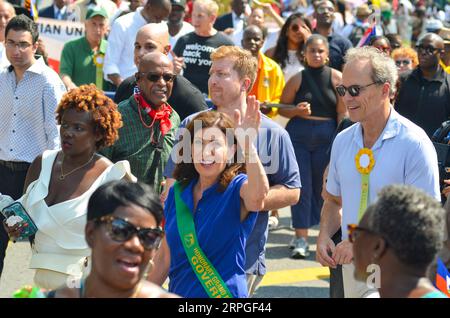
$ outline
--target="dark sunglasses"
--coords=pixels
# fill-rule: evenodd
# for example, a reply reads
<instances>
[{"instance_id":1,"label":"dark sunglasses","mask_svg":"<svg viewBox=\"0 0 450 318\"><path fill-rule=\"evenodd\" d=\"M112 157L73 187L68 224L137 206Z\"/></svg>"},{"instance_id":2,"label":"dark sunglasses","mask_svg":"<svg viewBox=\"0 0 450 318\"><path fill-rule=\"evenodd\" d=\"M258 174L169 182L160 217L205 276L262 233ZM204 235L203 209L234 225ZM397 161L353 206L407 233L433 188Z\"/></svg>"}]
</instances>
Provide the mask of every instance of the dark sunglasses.
<instances>
[{"instance_id":1,"label":"dark sunglasses","mask_svg":"<svg viewBox=\"0 0 450 318\"><path fill-rule=\"evenodd\" d=\"M405 65L406 66L411 64L411 60L396 60L395 62L397 66Z\"/></svg>"},{"instance_id":2,"label":"dark sunglasses","mask_svg":"<svg viewBox=\"0 0 450 318\"><path fill-rule=\"evenodd\" d=\"M147 78L149 81L153 82L157 82L160 80L161 76L165 82L172 82L176 77L176 75L175 74L167 73L159 74L161 73L157 73L147 72L149 73L140 72L139 74Z\"/></svg>"},{"instance_id":3,"label":"dark sunglasses","mask_svg":"<svg viewBox=\"0 0 450 318\"><path fill-rule=\"evenodd\" d=\"M347 87L343 85L336 86L336 90L338 94L342 97L344 97L347 90L352 97L356 97L360 95L360 90L375 84L380 84L376 82L374 82L372 83L364 86L356 85L352 85L348 87Z\"/></svg>"},{"instance_id":4,"label":"dark sunglasses","mask_svg":"<svg viewBox=\"0 0 450 318\"><path fill-rule=\"evenodd\" d=\"M107 232L110 238L117 242L125 242L131 239L136 234L145 250L151 250L159 248L164 232L160 227L154 228L139 228L128 222L128 220L116 217L110 215L108 216L104 216L96 220L96 222L105 224Z\"/></svg>"},{"instance_id":5,"label":"dark sunglasses","mask_svg":"<svg viewBox=\"0 0 450 318\"><path fill-rule=\"evenodd\" d=\"M355 224L348 224L347 226L349 242L354 243L358 237L358 232L365 232L373 234L377 234L374 231L360 227Z\"/></svg>"},{"instance_id":6,"label":"dark sunglasses","mask_svg":"<svg viewBox=\"0 0 450 318\"><path fill-rule=\"evenodd\" d=\"M434 54L435 51L441 51L441 50L432 46L426 46L418 45L417 44L416 49L418 52L423 51L430 55Z\"/></svg>"}]
</instances>

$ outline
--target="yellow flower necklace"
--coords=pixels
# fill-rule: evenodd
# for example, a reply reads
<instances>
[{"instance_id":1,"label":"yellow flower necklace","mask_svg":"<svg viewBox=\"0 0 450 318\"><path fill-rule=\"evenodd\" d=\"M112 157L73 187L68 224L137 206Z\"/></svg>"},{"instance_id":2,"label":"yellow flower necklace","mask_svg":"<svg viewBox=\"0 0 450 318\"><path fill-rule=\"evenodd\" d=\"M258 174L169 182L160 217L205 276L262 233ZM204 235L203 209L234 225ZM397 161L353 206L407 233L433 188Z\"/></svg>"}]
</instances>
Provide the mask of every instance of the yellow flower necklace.
<instances>
[{"instance_id":1,"label":"yellow flower necklace","mask_svg":"<svg viewBox=\"0 0 450 318\"><path fill-rule=\"evenodd\" d=\"M95 85L96 83L97 88L101 90L103 87L103 70L104 58L104 54L100 53L96 53L93 57L93 62L96 67L96 80Z\"/></svg>"},{"instance_id":2,"label":"yellow flower necklace","mask_svg":"<svg viewBox=\"0 0 450 318\"><path fill-rule=\"evenodd\" d=\"M374 167L375 163L373 152L371 149L365 148L361 148L358 152L355 157L355 162L357 171L361 174L361 196L359 209L358 214L358 221L361 219L367 207L369 190L369 176Z\"/></svg>"}]
</instances>

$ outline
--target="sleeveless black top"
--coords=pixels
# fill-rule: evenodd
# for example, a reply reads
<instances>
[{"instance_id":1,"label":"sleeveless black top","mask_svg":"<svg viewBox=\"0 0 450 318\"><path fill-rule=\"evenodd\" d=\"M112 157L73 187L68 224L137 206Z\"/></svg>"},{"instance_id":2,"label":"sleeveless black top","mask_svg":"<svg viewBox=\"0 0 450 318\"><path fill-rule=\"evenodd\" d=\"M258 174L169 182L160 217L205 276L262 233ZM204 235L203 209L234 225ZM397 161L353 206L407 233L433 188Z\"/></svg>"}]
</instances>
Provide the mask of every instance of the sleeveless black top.
<instances>
[{"instance_id":1,"label":"sleeveless black top","mask_svg":"<svg viewBox=\"0 0 450 318\"><path fill-rule=\"evenodd\" d=\"M308 102L311 106L311 116L313 116L337 119L337 113L336 109L337 103L337 97L332 83L331 74L331 68L327 66L324 66L319 68L314 68L306 67L302 72L302 78L301 85L295 96L294 103L295 104L302 102ZM309 74L311 79L313 80L317 87L316 91L320 91L322 99L318 99L315 93L315 90L310 87L310 83L305 77L305 71ZM325 105L320 102L322 101Z\"/></svg>"}]
</instances>

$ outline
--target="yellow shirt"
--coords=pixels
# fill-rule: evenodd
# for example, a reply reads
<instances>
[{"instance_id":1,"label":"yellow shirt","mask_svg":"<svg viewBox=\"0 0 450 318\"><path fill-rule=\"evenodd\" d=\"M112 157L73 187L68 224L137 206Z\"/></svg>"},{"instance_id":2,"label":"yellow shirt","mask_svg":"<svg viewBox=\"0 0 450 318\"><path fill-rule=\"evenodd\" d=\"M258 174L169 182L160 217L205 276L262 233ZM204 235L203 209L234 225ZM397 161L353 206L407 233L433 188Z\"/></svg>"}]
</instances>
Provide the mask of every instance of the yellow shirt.
<instances>
[{"instance_id":1,"label":"yellow shirt","mask_svg":"<svg viewBox=\"0 0 450 318\"><path fill-rule=\"evenodd\" d=\"M252 90L255 94L256 98L261 102L279 103L285 83L284 76L282 71L280 67L277 63L260 52L258 60L258 73L256 81ZM272 108L271 112L267 115L270 117L274 117L277 113L277 108Z\"/></svg>"},{"instance_id":2,"label":"yellow shirt","mask_svg":"<svg viewBox=\"0 0 450 318\"><path fill-rule=\"evenodd\" d=\"M450 65L448 66L445 65L442 61L443 60L439 60L440 67L441 66L444 70L444 71L450 74Z\"/></svg>"}]
</instances>

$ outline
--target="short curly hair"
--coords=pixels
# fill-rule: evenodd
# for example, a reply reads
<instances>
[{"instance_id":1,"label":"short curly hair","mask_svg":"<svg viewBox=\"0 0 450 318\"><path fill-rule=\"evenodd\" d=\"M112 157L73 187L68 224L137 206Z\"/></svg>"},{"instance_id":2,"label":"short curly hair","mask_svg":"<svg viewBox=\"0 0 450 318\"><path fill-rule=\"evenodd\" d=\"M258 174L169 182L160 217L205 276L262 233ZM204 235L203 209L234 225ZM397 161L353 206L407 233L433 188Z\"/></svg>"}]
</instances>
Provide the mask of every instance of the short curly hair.
<instances>
[{"instance_id":1,"label":"short curly hair","mask_svg":"<svg viewBox=\"0 0 450 318\"><path fill-rule=\"evenodd\" d=\"M391 55L392 59L396 60L397 58L401 56L405 56L411 59L412 63L412 67L414 68L419 64L417 52L413 49L409 47L400 47L402 48L395 49L392 53Z\"/></svg>"},{"instance_id":2,"label":"short curly hair","mask_svg":"<svg viewBox=\"0 0 450 318\"><path fill-rule=\"evenodd\" d=\"M62 117L65 110L70 109L75 109L78 111L90 112L95 123L96 132L99 131L102 137L96 144L97 150L113 145L118 138L118 130L123 126L121 114L118 110L117 105L93 84L83 85L73 89L63 95L56 111L57 116L56 117L58 124L61 124Z\"/></svg>"},{"instance_id":3,"label":"short curly hair","mask_svg":"<svg viewBox=\"0 0 450 318\"><path fill-rule=\"evenodd\" d=\"M410 186L402 185L392 185L383 188L379 193L377 201L369 207L366 212L367 224L368 228L382 236L401 262L419 269L425 269L433 260L437 252L442 248L444 232L445 216L445 212L438 201L421 190Z\"/></svg>"}]
</instances>

